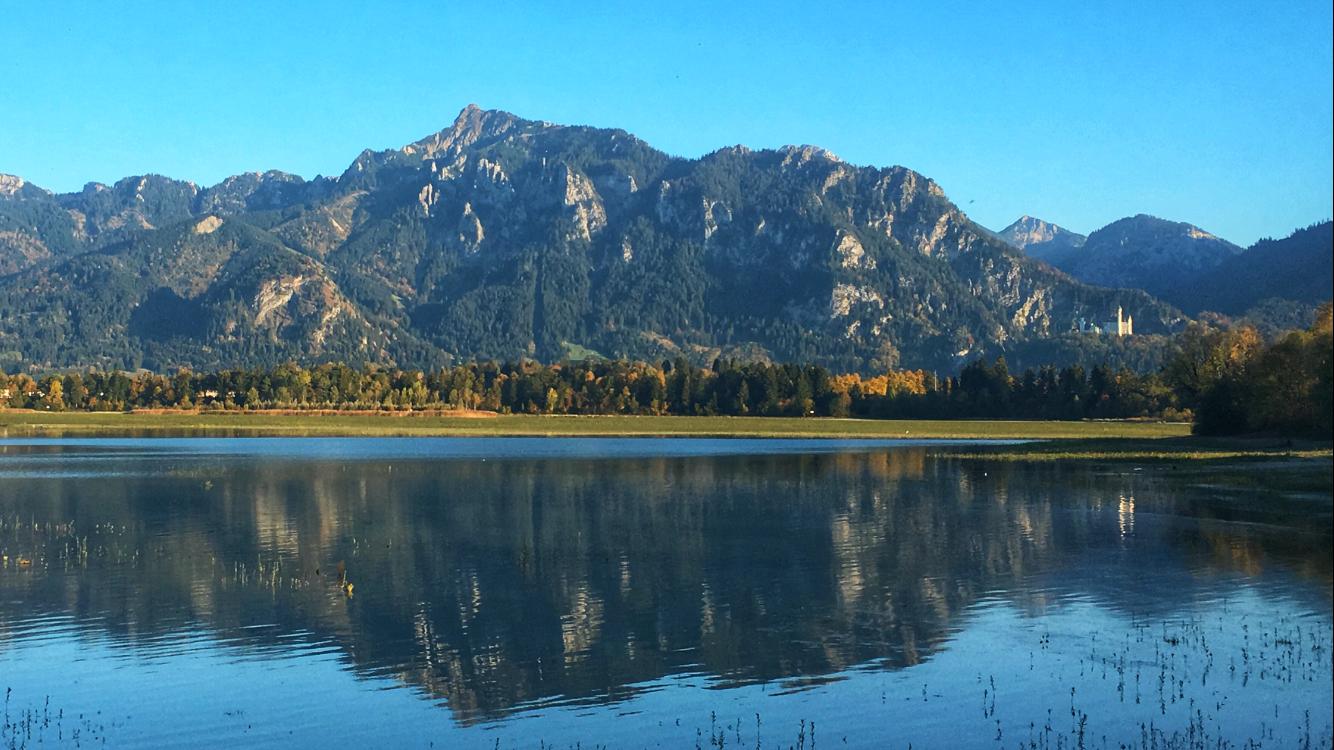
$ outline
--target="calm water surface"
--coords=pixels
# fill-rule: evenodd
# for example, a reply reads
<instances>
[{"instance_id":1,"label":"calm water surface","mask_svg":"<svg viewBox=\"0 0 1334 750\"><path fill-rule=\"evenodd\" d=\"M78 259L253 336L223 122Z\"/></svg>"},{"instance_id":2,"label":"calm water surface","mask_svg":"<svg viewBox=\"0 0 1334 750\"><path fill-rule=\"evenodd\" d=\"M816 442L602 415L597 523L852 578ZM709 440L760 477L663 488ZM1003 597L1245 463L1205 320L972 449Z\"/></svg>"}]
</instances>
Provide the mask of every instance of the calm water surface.
<instances>
[{"instance_id":1,"label":"calm water surface","mask_svg":"<svg viewBox=\"0 0 1334 750\"><path fill-rule=\"evenodd\" d=\"M1217 468L979 461L936 456L921 444L885 441L510 439L250 439L0 440L0 690L6 690L0 747L80 746L792 748L839 747L1331 747L1331 494L1328 461L1315 466L1256 464Z\"/></svg>"}]
</instances>

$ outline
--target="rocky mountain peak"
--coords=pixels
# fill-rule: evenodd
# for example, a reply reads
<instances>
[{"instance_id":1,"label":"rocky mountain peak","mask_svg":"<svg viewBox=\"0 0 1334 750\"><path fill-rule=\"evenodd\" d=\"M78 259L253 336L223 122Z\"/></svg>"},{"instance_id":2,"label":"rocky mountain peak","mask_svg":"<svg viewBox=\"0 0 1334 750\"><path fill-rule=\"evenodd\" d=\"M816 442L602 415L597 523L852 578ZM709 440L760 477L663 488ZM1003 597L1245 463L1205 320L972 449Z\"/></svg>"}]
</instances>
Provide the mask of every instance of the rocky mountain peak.
<instances>
[{"instance_id":1,"label":"rocky mountain peak","mask_svg":"<svg viewBox=\"0 0 1334 750\"><path fill-rule=\"evenodd\" d=\"M253 171L234 175L227 177L217 184L209 188L209 190L217 190L230 189L242 186L249 186L272 182L287 183L299 183L305 181L300 176L278 170L269 170L264 172Z\"/></svg>"},{"instance_id":2,"label":"rocky mountain peak","mask_svg":"<svg viewBox=\"0 0 1334 750\"><path fill-rule=\"evenodd\" d=\"M1004 242L1025 251L1027 255L1058 265L1068 256L1079 251L1086 242L1086 237L1044 220L1025 214L997 234Z\"/></svg>"},{"instance_id":3,"label":"rocky mountain peak","mask_svg":"<svg viewBox=\"0 0 1334 750\"><path fill-rule=\"evenodd\" d=\"M171 178L158 174L149 173L145 174L129 176L116 181L112 187L113 191L125 195L141 198L148 194L161 191L186 192L192 195L198 191L197 186L191 182Z\"/></svg>"},{"instance_id":4,"label":"rocky mountain peak","mask_svg":"<svg viewBox=\"0 0 1334 750\"><path fill-rule=\"evenodd\" d=\"M0 173L0 195L14 196L26 183L24 179L20 177L8 174Z\"/></svg>"},{"instance_id":5,"label":"rocky mountain peak","mask_svg":"<svg viewBox=\"0 0 1334 750\"><path fill-rule=\"evenodd\" d=\"M1063 238L1067 239L1066 244L1077 247L1083 244L1085 237L1050 222L1025 214L997 234L1009 244L1021 249L1026 249L1031 246L1047 243Z\"/></svg>"},{"instance_id":6,"label":"rocky mountain peak","mask_svg":"<svg viewBox=\"0 0 1334 750\"><path fill-rule=\"evenodd\" d=\"M821 147L809 145L786 145L777 150L783 157L783 166L801 166L813 161L821 161L833 163L841 163L841 159L830 151Z\"/></svg>"},{"instance_id":7,"label":"rocky mountain peak","mask_svg":"<svg viewBox=\"0 0 1334 750\"><path fill-rule=\"evenodd\" d=\"M406 146L401 151L406 155L419 156L423 159L456 156L468 147L481 140L499 137L515 129L526 122L512 114L498 110L483 110L475 104L469 104L459 114L450 127Z\"/></svg>"},{"instance_id":8,"label":"rocky mountain peak","mask_svg":"<svg viewBox=\"0 0 1334 750\"><path fill-rule=\"evenodd\" d=\"M15 175L0 173L0 197L18 198L44 196L51 196L50 192L28 182L23 178Z\"/></svg>"},{"instance_id":9,"label":"rocky mountain peak","mask_svg":"<svg viewBox=\"0 0 1334 750\"><path fill-rule=\"evenodd\" d=\"M250 172L229 176L217 184L202 191L193 207L195 213L217 212L231 214L252 210L276 208L286 205L296 199L306 182L299 176L278 170L270 170L263 172Z\"/></svg>"}]
</instances>

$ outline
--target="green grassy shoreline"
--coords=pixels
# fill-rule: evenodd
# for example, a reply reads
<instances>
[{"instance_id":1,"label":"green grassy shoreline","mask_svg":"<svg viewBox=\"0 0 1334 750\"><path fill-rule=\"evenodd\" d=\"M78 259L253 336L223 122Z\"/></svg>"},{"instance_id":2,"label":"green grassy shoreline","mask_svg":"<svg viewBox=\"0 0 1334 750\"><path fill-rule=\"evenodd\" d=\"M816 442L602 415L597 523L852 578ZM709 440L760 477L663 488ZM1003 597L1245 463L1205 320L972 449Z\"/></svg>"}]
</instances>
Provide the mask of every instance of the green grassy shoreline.
<instances>
[{"instance_id":1,"label":"green grassy shoreline","mask_svg":"<svg viewBox=\"0 0 1334 750\"><path fill-rule=\"evenodd\" d=\"M451 416L392 413L375 414L227 412L165 412L137 413L4 411L0 413L0 432L12 436L124 434L155 435L390 436L594 436L609 437L646 436L849 438L972 439L1091 439L1124 438L1149 439L1189 435L1188 424L1134 421L1092 421L884 420L764 417L595 416L536 415Z\"/></svg>"},{"instance_id":2,"label":"green grassy shoreline","mask_svg":"<svg viewBox=\"0 0 1334 750\"><path fill-rule=\"evenodd\" d=\"M1142 421L865 420L857 419L757 417L585 416L502 415L492 416L458 416L387 413L152 412L110 413L66 412L50 413L0 410L0 437L224 437L228 436L321 437L497 437L520 436L889 439L939 440L939 454L971 459L1043 461L1070 460L1102 460L1315 459L1331 457L1330 443L1269 439L1215 439L1190 436L1189 424ZM1028 440L1024 445L965 446L947 442L976 439Z\"/></svg>"}]
</instances>

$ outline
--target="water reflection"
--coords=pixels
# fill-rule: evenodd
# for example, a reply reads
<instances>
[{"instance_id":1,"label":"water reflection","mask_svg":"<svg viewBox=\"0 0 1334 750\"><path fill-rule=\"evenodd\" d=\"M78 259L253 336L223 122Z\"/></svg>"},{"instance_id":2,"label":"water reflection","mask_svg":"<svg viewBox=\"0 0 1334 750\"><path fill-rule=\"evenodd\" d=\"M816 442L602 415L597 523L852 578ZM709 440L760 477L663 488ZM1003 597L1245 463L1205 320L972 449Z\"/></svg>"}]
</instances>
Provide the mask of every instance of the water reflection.
<instances>
[{"instance_id":1,"label":"water reflection","mask_svg":"<svg viewBox=\"0 0 1334 750\"><path fill-rule=\"evenodd\" d=\"M360 459L354 440L333 448L325 441L263 461L251 451L193 449L187 444L0 446L0 648L55 632L96 632L136 656L178 652L198 630L267 659L299 659L335 651L362 676L390 677L440 700L462 723L482 721L550 702L615 700L666 676L699 672L723 687L772 681L801 686L870 663L894 671L926 661L968 624L968 611L981 600L1000 598L1032 616L1072 597L1139 618L1165 616L1191 603L1225 599L1241 584L1327 617L1332 586L1329 491L1303 474L1270 476L1267 489L1220 490L1228 478L1175 470L1113 471L1078 465L989 463L934 457L924 448L790 455L655 455L649 440L624 458L527 458L521 444L459 459L435 441L377 441L373 459Z\"/></svg>"}]
</instances>

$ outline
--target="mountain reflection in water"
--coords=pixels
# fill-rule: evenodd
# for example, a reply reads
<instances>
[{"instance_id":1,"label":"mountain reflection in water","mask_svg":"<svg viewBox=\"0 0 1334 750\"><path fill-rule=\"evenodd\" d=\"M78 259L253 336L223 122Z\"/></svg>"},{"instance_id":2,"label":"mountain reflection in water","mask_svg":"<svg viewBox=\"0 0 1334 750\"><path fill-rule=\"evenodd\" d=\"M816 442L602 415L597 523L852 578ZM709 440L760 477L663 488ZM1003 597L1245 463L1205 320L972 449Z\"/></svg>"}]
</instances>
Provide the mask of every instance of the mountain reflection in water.
<instances>
[{"instance_id":1,"label":"mountain reflection in water","mask_svg":"<svg viewBox=\"0 0 1334 750\"><path fill-rule=\"evenodd\" d=\"M31 635L32 622L59 615L129 651L151 648L176 634L203 631L228 644L279 659L301 644L334 646L358 675L392 678L443 702L459 722L489 721L548 702L618 700L656 679L687 673L705 675L719 688L767 681L798 686L868 664L895 671L930 659L968 625L968 609L983 599L1002 599L1031 616L1071 597L1146 620L1227 595L1240 582L1328 617L1331 585L1331 523L1327 489L1210 485L1196 472L1097 468L1085 464L988 462L937 457L920 447L801 454L653 456L652 441L630 458L533 458L500 442L490 457L437 457L433 441L405 440L370 459L358 458L355 441L307 441L279 457L160 446L145 440L123 443L27 441L0 446L0 647ZM340 564L353 591L340 586Z\"/></svg>"}]
</instances>

